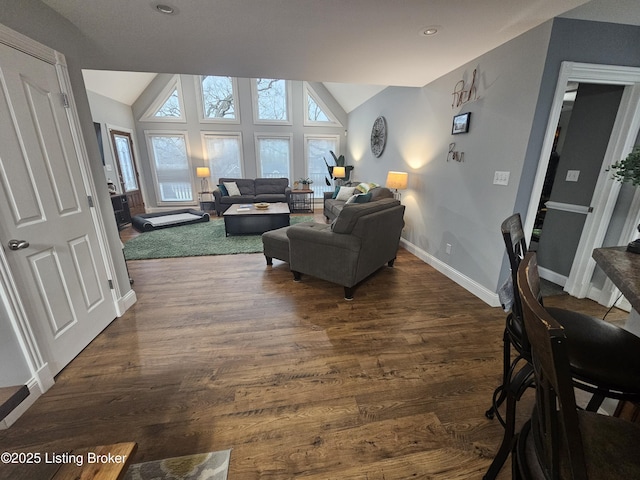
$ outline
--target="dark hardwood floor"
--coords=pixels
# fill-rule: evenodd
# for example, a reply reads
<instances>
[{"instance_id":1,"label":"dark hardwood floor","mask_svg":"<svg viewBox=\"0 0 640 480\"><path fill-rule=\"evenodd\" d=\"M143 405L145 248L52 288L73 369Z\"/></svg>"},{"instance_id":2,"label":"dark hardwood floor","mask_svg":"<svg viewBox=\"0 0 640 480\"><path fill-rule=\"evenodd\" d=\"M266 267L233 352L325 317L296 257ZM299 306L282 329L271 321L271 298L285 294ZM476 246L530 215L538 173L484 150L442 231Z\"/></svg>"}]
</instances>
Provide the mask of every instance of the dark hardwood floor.
<instances>
[{"instance_id":1,"label":"dark hardwood floor","mask_svg":"<svg viewBox=\"0 0 640 480\"><path fill-rule=\"evenodd\" d=\"M66 451L78 447L130 441L138 442L136 462L232 448L229 480L274 479L479 479L485 473L503 435L499 422L484 417L493 390L500 380L504 312L490 307L402 248L393 269L385 267L358 288L353 301L344 301L342 287L309 277L295 284L286 264L278 261L268 268L261 254L199 257L127 262L139 301L122 317L117 319L56 377L56 383L10 429L0 432L0 451ZM595 315L605 310L587 300L572 304ZM511 478L508 463L499 478ZM123 241L134 233L122 231Z\"/></svg>"}]
</instances>

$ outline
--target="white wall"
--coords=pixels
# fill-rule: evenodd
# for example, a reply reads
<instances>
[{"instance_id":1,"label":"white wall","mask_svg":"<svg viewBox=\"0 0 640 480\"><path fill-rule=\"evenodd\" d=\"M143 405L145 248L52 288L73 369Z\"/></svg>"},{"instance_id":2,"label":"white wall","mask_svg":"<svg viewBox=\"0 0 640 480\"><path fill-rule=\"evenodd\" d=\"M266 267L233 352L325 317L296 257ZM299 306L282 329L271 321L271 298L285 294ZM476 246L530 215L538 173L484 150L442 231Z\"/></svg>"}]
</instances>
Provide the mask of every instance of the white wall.
<instances>
[{"instance_id":1,"label":"white wall","mask_svg":"<svg viewBox=\"0 0 640 480\"><path fill-rule=\"evenodd\" d=\"M254 178L258 176L257 156L255 146L255 133L292 134L292 159L293 169L290 176L291 184L299 178L308 176L305 162L304 147L304 134L339 135L341 144L339 151L344 151L346 144L345 132L347 121L347 114L323 85L316 82L308 82L314 91L337 118L341 125L337 126L304 126L304 111L305 113L303 81L291 81L291 125L276 125L254 124L251 90L251 79L237 78L240 124L201 122L197 108L196 82L194 75L180 75L185 113L185 122L167 122L139 121L174 76L167 74L158 74L132 106L133 115L136 122L136 130L139 141L141 174L147 193L147 207L151 210L158 208L151 163L145 137L145 130L161 131L166 130L187 132L190 159L193 169L206 164L201 136L202 132L241 132L242 136L243 174L245 178ZM215 186L216 178L210 178L211 184ZM327 151L327 161L332 159Z\"/></svg>"},{"instance_id":2,"label":"white wall","mask_svg":"<svg viewBox=\"0 0 640 480\"><path fill-rule=\"evenodd\" d=\"M387 170L400 170L409 172L409 189L401 196L406 207L404 239L418 249L418 254L445 273L459 281L490 304L498 304L494 293L499 285L505 248L499 230L501 222L513 212L543 71L551 27L550 21L422 88L388 88L349 114L348 157L356 166L357 178L384 184ZM373 158L369 148L370 129L377 115L384 115L387 121L388 139L386 148L381 158ZM453 92L458 80L465 79L469 84L473 69L477 69L478 99L459 108L452 108ZM451 135L452 116L462 112L472 112L470 130L467 134ZM446 162L450 142L456 142L456 150L464 152L464 163ZM495 171L510 171L509 186L497 186L492 184ZM451 244L451 254L446 253L447 244Z\"/></svg>"}]
</instances>

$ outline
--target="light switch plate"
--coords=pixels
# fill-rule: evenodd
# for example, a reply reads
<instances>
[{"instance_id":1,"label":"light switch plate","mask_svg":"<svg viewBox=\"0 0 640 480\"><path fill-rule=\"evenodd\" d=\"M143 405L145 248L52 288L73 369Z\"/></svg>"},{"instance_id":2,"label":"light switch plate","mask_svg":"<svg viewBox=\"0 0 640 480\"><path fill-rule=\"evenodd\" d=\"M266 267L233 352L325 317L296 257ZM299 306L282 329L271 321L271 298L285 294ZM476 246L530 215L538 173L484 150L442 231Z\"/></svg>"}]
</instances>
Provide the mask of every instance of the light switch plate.
<instances>
[{"instance_id":1,"label":"light switch plate","mask_svg":"<svg viewBox=\"0 0 640 480\"><path fill-rule=\"evenodd\" d=\"M579 170L569 170L567 171L566 180L568 182L578 182L578 180L580 172Z\"/></svg>"},{"instance_id":2,"label":"light switch plate","mask_svg":"<svg viewBox=\"0 0 640 480\"><path fill-rule=\"evenodd\" d=\"M496 185L508 185L509 181L510 172L508 171L495 171L494 176L493 184Z\"/></svg>"}]
</instances>

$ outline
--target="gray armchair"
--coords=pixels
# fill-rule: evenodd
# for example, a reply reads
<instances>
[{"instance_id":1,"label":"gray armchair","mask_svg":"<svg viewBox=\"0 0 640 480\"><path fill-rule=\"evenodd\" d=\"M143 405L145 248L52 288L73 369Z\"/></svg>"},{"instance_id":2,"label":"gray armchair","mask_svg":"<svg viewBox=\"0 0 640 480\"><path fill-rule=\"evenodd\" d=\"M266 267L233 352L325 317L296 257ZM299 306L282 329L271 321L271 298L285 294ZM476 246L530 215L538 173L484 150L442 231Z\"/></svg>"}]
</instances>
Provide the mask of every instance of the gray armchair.
<instances>
[{"instance_id":1,"label":"gray armchair","mask_svg":"<svg viewBox=\"0 0 640 480\"><path fill-rule=\"evenodd\" d=\"M336 220L330 225L309 222L290 226L286 231L289 242L289 264L295 280L299 281L303 273L345 286L345 299L352 299L355 285L385 265L392 266L396 257L403 225L404 206L397 200L389 198L374 202L345 205Z\"/></svg>"}]
</instances>

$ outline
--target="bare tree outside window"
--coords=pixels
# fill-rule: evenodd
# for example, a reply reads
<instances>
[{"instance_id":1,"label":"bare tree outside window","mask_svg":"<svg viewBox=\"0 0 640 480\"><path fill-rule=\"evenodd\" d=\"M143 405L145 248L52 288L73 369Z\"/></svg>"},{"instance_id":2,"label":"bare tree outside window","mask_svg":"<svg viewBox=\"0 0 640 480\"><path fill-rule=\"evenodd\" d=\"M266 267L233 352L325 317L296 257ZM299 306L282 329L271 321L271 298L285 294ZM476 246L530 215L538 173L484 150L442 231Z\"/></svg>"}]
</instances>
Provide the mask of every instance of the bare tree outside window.
<instances>
[{"instance_id":1,"label":"bare tree outside window","mask_svg":"<svg viewBox=\"0 0 640 480\"><path fill-rule=\"evenodd\" d=\"M331 122L331 121L320 106L318 104L312 97L311 95L307 94L308 107L307 112L308 110L308 120L316 122Z\"/></svg>"},{"instance_id":2,"label":"bare tree outside window","mask_svg":"<svg viewBox=\"0 0 640 480\"><path fill-rule=\"evenodd\" d=\"M263 120L267 120L288 121L287 92L286 80L270 79L261 79L256 79L258 119Z\"/></svg>"},{"instance_id":3,"label":"bare tree outside window","mask_svg":"<svg viewBox=\"0 0 640 480\"><path fill-rule=\"evenodd\" d=\"M204 118L235 119L236 117L233 82L231 77L223 76L202 76L202 93Z\"/></svg>"},{"instance_id":4,"label":"bare tree outside window","mask_svg":"<svg viewBox=\"0 0 640 480\"><path fill-rule=\"evenodd\" d=\"M174 90L167 100L158 110L155 114L156 117L172 117L181 118L181 113L180 104L177 90Z\"/></svg>"}]
</instances>

